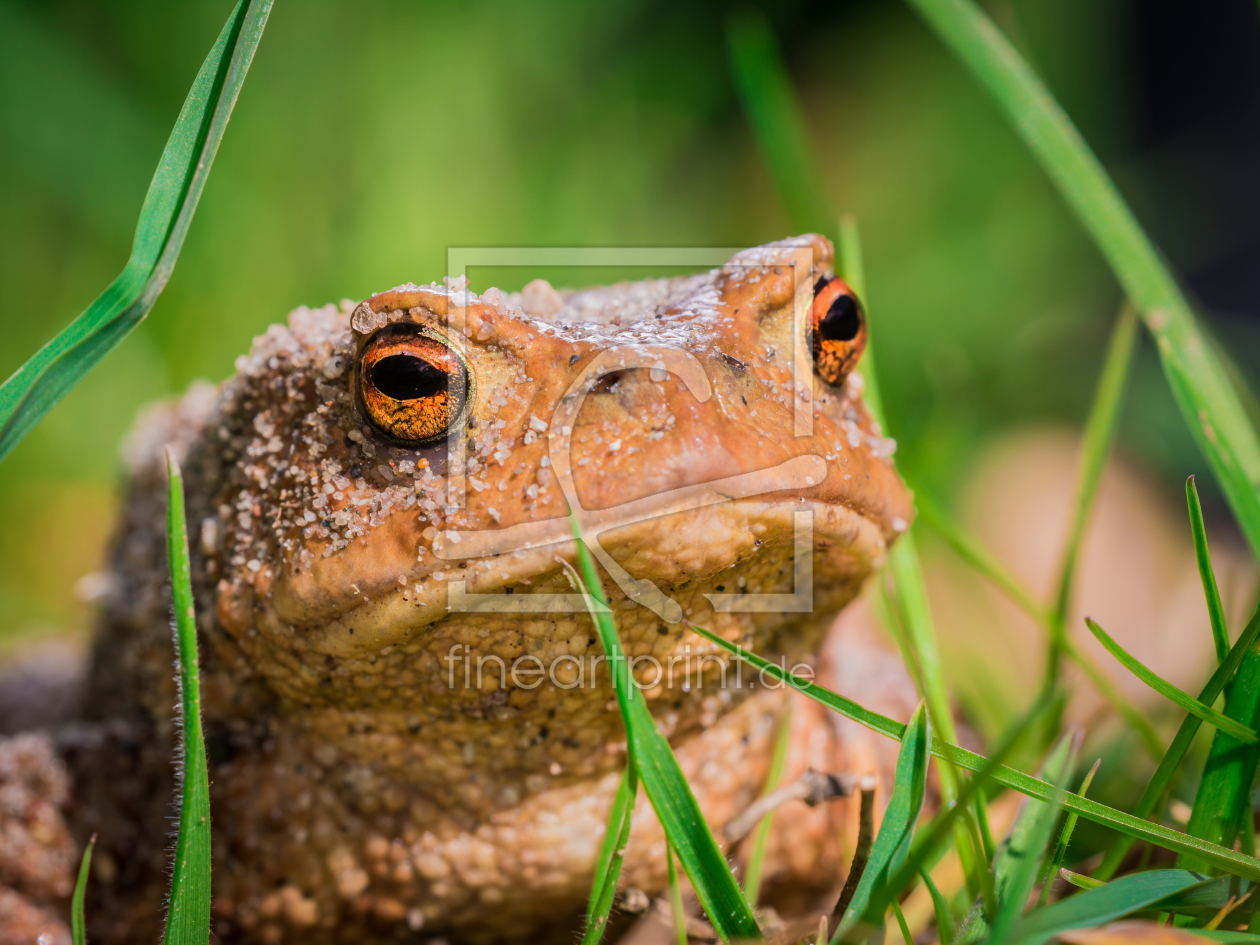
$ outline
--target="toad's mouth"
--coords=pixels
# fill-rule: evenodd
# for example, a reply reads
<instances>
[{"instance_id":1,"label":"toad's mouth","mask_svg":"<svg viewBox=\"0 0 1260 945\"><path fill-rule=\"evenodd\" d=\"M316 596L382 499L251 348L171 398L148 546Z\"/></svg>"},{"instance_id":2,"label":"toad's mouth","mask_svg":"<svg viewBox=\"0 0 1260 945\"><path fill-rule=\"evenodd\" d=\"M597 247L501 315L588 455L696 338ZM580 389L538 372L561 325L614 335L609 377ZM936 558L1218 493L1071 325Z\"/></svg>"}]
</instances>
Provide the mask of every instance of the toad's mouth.
<instances>
[{"instance_id":1,"label":"toad's mouth","mask_svg":"<svg viewBox=\"0 0 1260 945\"><path fill-rule=\"evenodd\" d=\"M822 481L827 476L827 463L818 455L797 456L771 468L749 472L706 483L695 484L600 510L585 510L580 506L567 464L555 463L557 479L573 511L570 517L523 523L508 528L461 532L452 530L438 534L433 543L433 553L442 560L461 561L541 548L569 540L578 530L604 569L628 598L647 608L671 625L683 619L680 605L664 593L651 579L634 579L603 546L601 534L647 521L727 502L782 492L798 493ZM452 604L472 611L549 612L585 612L586 606L581 594L558 594L519 596L504 594L467 595L464 586L451 586ZM794 526L796 546L812 547L812 519ZM715 610L729 609L732 601L712 599L743 595L710 595Z\"/></svg>"},{"instance_id":2,"label":"toad's mouth","mask_svg":"<svg viewBox=\"0 0 1260 945\"><path fill-rule=\"evenodd\" d=\"M704 483L692 484L598 510L586 510L580 501L571 466L572 432L586 396L605 375L639 367L674 374L700 404L712 397L713 387L698 359L688 352L668 347L646 346L605 350L590 362L558 401L548 429L548 450L551 466L571 512L570 517L528 522L506 528L462 533L450 530L438 535L433 542L434 555L443 560L464 560L537 548L567 540L576 533L585 539L594 555L627 598L647 608L670 625L682 620L682 608L649 579L634 579L605 549L598 536L606 531L723 502L783 492L799 493L825 480L828 463L819 455L799 455L768 469L755 470ZM526 612L585 611L584 599L578 594L551 594L548 600L508 599L510 595L481 594L470 600L462 588L452 587L460 606L475 610ZM796 544L808 547L811 540L798 538ZM715 609L732 603L713 601Z\"/></svg>"},{"instance_id":3,"label":"toad's mouth","mask_svg":"<svg viewBox=\"0 0 1260 945\"><path fill-rule=\"evenodd\" d=\"M805 614L815 611L815 576L826 586L860 581L875 568L886 550L886 532L876 521L842 503L803 498L791 485L763 494L770 477L811 476L819 458L805 455L759 474L676 490L670 507L658 496L650 514L641 499L613 509L587 512L586 538L610 576L625 575L606 591L615 608L640 604L658 613L680 607L671 595L697 583L710 586L700 599L711 613ZM511 529L443 534L447 557L436 570L431 562L403 580L382 563L381 549L343 552L335 574L318 564L299 577L278 579L272 590L273 613L287 624L302 626L310 644L322 652L347 654L409 643L441 622L464 619L479 622L487 614L513 615L587 613L584 598L572 592L559 561L576 559L568 519L560 518L526 525L535 530L528 548L518 539L497 548L491 545ZM778 555L793 562L783 582L764 593L739 579L764 559ZM413 542L414 533L400 531L390 542ZM731 494L732 482L751 491L745 496ZM678 612L679 619L701 619L700 614ZM346 589L348 576L350 592L329 595L329 588Z\"/></svg>"}]
</instances>

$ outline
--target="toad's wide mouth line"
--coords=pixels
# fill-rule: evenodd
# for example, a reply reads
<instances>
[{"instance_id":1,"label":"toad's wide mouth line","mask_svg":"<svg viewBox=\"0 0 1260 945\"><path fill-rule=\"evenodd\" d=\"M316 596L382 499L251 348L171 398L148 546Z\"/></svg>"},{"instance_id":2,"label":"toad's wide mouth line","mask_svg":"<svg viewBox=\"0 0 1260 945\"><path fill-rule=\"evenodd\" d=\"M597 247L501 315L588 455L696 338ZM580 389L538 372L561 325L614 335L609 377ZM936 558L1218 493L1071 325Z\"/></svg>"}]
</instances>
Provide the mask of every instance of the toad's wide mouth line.
<instances>
[{"instance_id":1,"label":"toad's wide mouth line","mask_svg":"<svg viewBox=\"0 0 1260 945\"><path fill-rule=\"evenodd\" d=\"M682 620L681 606L650 580L633 578L603 547L599 538L604 532L661 517L761 495L802 490L821 482L827 476L827 464L821 456L810 454L794 457L776 466L645 497L607 509L586 510L581 507L572 484L556 472L570 506L595 556L626 596L652 611L671 625ZM461 560L535 549L573 539L569 518L556 518L504 528L469 532L447 530L434 537L433 554L445 560ZM795 571L792 595L707 595L717 612L800 612L812 609L812 514L794 516ZM580 594L555 594L520 596L492 594L468 595L462 580L449 584L448 609L469 612L583 612L589 606Z\"/></svg>"},{"instance_id":2,"label":"toad's wide mouth line","mask_svg":"<svg viewBox=\"0 0 1260 945\"><path fill-rule=\"evenodd\" d=\"M573 495L569 504L585 533L595 538L602 532L648 520L720 503L779 492L802 490L821 482L827 475L827 462L815 453L794 457L776 466L651 495L605 509L589 510L582 508ZM571 540L573 536L567 516L527 522L505 528L470 531L446 530L438 532L432 543L433 554L445 560L462 560L493 556L520 550L529 550Z\"/></svg>"}]
</instances>

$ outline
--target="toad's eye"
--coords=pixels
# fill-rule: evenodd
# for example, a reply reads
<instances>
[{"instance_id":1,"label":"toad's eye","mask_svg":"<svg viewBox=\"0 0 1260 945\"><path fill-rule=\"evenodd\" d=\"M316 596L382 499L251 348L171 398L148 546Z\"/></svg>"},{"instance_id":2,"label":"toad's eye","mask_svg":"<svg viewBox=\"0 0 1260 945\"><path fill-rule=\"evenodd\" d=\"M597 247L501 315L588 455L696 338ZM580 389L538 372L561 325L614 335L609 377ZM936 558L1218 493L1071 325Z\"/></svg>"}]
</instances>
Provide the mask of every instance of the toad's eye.
<instances>
[{"instance_id":1,"label":"toad's eye","mask_svg":"<svg viewBox=\"0 0 1260 945\"><path fill-rule=\"evenodd\" d=\"M416 325L395 324L382 329L369 340L360 354L358 384L362 408L373 426L387 437L413 445L422 445L438 440L463 423L470 398L470 379L466 365L458 353L444 340Z\"/></svg>"},{"instance_id":2,"label":"toad's eye","mask_svg":"<svg viewBox=\"0 0 1260 945\"><path fill-rule=\"evenodd\" d=\"M840 385L856 365L865 347L867 333L863 311L852 289L838 277L823 278L815 285L815 295L810 314L807 337L817 373L826 383Z\"/></svg>"}]
</instances>

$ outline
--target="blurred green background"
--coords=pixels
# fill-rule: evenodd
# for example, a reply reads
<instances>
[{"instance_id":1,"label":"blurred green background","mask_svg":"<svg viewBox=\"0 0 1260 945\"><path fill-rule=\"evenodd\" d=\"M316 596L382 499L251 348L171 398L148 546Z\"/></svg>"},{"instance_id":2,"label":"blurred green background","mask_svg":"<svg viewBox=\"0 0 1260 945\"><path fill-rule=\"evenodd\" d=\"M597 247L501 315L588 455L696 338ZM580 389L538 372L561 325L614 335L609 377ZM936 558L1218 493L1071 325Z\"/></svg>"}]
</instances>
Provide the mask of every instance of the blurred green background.
<instances>
[{"instance_id":1,"label":"blurred green background","mask_svg":"<svg viewBox=\"0 0 1260 945\"><path fill-rule=\"evenodd\" d=\"M734 7L718 3L417 3L278 0L174 276L147 321L53 412L0 468L0 652L38 634L83 632L91 615L71 592L77 579L99 566L119 495L119 444L140 404L184 389L193 378L223 379L254 336L298 304L319 304L444 274L447 246L736 246L783 238L791 229L742 114L730 77L723 28ZM872 324L901 465L945 497L954 493L972 455L1000 431L1044 420L1080 422L1121 295L1111 275L1047 181L991 105L908 9L894 2L786 3L766 9L806 112L829 206L857 214L863 233ZM124 265L140 200L189 84L230 9L230 2L5 2L0 8L0 373L6 376L89 302ZM1254 170L1260 157L1260 22L1250 0L1210 0L1188 15L1179 4L1117 0L1002 0L987 7L1049 82L1203 306L1208 324L1251 377L1260 358L1260 187ZM1148 344L1140 358L1122 425L1122 447L1172 482L1203 466L1185 432ZM535 274L496 270L495 281L512 290Z\"/></svg>"}]
</instances>

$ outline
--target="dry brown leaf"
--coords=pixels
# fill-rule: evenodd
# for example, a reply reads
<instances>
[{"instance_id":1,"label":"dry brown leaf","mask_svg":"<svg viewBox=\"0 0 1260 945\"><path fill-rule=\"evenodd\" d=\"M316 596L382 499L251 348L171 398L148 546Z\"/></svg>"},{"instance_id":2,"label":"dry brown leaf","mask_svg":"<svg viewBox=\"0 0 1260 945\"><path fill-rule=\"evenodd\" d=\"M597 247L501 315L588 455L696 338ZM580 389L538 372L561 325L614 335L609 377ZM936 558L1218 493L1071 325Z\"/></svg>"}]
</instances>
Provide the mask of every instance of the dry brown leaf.
<instances>
[{"instance_id":1,"label":"dry brown leaf","mask_svg":"<svg viewBox=\"0 0 1260 945\"><path fill-rule=\"evenodd\" d=\"M1184 930L1145 920L1126 920L1095 928L1070 930L1059 934L1058 941L1072 945L1157 945L1203 945L1205 939Z\"/></svg>"}]
</instances>

